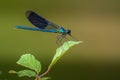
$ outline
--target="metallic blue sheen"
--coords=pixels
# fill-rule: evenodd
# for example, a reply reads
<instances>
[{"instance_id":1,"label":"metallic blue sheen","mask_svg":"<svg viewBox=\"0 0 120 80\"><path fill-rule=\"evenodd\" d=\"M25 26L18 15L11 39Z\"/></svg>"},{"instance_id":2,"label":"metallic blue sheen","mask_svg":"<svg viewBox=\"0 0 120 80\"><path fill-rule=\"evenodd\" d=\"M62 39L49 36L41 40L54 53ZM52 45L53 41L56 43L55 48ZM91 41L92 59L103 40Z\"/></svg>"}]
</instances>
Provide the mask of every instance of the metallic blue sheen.
<instances>
[{"instance_id":1,"label":"metallic blue sheen","mask_svg":"<svg viewBox=\"0 0 120 80\"><path fill-rule=\"evenodd\" d=\"M67 31L62 27L58 30L59 32L60 33L65 33Z\"/></svg>"},{"instance_id":2,"label":"metallic blue sheen","mask_svg":"<svg viewBox=\"0 0 120 80\"><path fill-rule=\"evenodd\" d=\"M32 28L24 26L16 26L16 28L21 29L31 30L36 31L48 32L52 32L55 33L59 31L55 30L49 30L37 28Z\"/></svg>"},{"instance_id":3,"label":"metallic blue sheen","mask_svg":"<svg viewBox=\"0 0 120 80\"><path fill-rule=\"evenodd\" d=\"M37 31L48 32L59 33L63 35L67 35L66 34L70 35L71 31L72 30L67 30L62 27L59 26L49 21L35 13L36 12L31 11L27 11L26 14L27 19L37 28L33 28L24 26L16 26L16 28L21 29L30 30Z\"/></svg>"},{"instance_id":4,"label":"metallic blue sheen","mask_svg":"<svg viewBox=\"0 0 120 80\"><path fill-rule=\"evenodd\" d=\"M35 13L36 12L31 11L27 11L26 13L26 17L35 27L35 28L23 26L16 26L16 28L21 29L29 30L38 31L47 32L56 33L60 33L60 34L57 38L56 44L57 43L58 45L62 45L61 44L62 39L66 37L66 35L70 35L71 37L71 30L67 29L69 30L64 29L64 28L57 25L49 21Z\"/></svg>"}]
</instances>

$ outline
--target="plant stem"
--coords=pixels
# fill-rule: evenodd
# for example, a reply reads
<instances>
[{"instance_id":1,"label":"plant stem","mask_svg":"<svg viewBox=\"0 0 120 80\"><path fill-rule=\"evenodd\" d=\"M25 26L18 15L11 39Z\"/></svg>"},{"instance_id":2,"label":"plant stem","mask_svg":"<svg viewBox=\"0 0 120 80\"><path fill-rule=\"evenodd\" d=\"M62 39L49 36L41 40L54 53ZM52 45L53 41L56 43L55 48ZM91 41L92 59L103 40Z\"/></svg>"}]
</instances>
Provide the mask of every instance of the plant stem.
<instances>
[{"instance_id":1,"label":"plant stem","mask_svg":"<svg viewBox=\"0 0 120 80\"><path fill-rule=\"evenodd\" d=\"M40 80L41 79L40 76L36 76L35 80Z\"/></svg>"},{"instance_id":2,"label":"plant stem","mask_svg":"<svg viewBox=\"0 0 120 80\"><path fill-rule=\"evenodd\" d=\"M40 78L44 76L49 73L50 69L48 66L48 69L43 73L39 76Z\"/></svg>"}]
</instances>

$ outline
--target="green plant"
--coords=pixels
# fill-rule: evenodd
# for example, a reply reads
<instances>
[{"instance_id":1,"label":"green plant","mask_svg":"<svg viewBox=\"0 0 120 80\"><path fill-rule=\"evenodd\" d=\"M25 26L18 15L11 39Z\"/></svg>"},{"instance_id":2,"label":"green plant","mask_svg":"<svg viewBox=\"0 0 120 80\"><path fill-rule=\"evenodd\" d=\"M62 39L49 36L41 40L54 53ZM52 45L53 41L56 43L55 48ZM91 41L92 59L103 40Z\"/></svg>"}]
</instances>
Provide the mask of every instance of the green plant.
<instances>
[{"instance_id":1,"label":"green plant","mask_svg":"<svg viewBox=\"0 0 120 80\"><path fill-rule=\"evenodd\" d=\"M10 70L9 73L14 73L18 75L20 77L26 76L31 77L35 77L35 80L47 80L51 78L49 77L45 77L46 73L47 75L51 69L60 58L64 55L66 51L70 49L71 46L72 48L72 46L83 42L81 41L68 41L63 44L63 45L56 49L56 52L51 62L48 67L48 68L44 73L40 74L41 70L41 63L31 54L26 54L22 55L18 61L17 60L17 64L18 64L27 68L29 69L19 70L21 71Z\"/></svg>"}]
</instances>

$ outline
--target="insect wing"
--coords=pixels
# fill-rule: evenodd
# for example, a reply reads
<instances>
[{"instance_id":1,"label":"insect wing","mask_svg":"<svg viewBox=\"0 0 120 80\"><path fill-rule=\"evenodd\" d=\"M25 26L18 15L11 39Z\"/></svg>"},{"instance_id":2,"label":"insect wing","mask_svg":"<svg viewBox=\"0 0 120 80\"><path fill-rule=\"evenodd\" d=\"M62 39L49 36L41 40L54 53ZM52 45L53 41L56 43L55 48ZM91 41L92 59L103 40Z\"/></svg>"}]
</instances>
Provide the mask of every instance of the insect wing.
<instances>
[{"instance_id":1,"label":"insect wing","mask_svg":"<svg viewBox=\"0 0 120 80\"><path fill-rule=\"evenodd\" d=\"M52 30L53 30L60 29L58 28L60 27L55 24L51 22L50 22L37 14L35 12L31 11L27 11L26 14L26 16L31 23L37 27L41 29Z\"/></svg>"}]
</instances>

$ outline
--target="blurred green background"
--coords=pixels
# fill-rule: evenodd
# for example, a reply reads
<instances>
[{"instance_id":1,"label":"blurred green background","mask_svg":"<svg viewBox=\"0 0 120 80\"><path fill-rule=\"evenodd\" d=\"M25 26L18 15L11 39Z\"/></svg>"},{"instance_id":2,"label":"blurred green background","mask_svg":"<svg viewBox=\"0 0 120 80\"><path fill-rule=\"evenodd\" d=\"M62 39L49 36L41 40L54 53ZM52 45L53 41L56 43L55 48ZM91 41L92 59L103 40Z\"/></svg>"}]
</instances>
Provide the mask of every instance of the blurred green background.
<instances>
[{"instance_id":1,"label":"blurred green background","mask_svg":"<svg viewBox=\"0 0 120 80\"><path fill-rule=\"evenodd\" d=\"M55 42L57 34L40 32L30 31L15 29L16 24L17 25L22 25L27 26L34 27L26 18L24 13L28 10L32 10L49 20L67 29L71 29L72 31L72 35L73 35L78 39L82 41L84 41L85 42L81 44L73 47L69 50L65 56L63 56L50 72L49 76L51 76L53 80L108 80L120 80L120 1L118 0L12 0L8 1L4 0L1 0L0 3L0 80L34 80L25 77L23 78L18 78L16 75L8 74L8 70L13 69L18 70L23 69L23 68L17 65L16 62L22 54L29 53L30 53L36 56L36 58L40 60L42 64L43 72L46 70L55 52L55 49L58 47ZM72 40L69 36L67 37Z\"/></svg>"}]
</instances>

